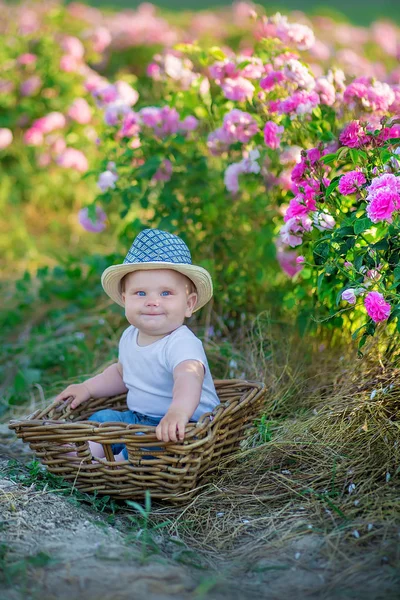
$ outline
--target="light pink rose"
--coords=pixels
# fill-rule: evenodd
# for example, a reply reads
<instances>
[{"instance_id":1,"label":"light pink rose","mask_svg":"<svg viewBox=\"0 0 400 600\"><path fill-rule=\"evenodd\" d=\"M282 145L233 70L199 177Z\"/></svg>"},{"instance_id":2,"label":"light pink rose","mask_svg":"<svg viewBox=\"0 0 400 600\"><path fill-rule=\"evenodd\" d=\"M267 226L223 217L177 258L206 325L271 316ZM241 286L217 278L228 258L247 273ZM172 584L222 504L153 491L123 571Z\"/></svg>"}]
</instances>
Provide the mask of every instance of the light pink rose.
<instances>
[{"instance_id":1,"label":"light pink rose","mask_svg":"<svg viewBox=\"0 0 400 600\"><path fill-rule=\"evenodd\" d=\"M344 300L351 304L355 304L356 302L356 297L355 290L352 288L350 288L342 292L341 296L342 300Z\"/></svg>"},{"instance_id":2,"label":"light pink rose","mask_svg":"<svg viewBox=\"0 0 400 600\"><path fill-rule=\"evenodd\" d=\"M238 101L243 102L252 98L255 90L255 88L251 82L246 79L242 77L238 77L234 79L230 78L225 79L221 84L222 89L226 98L234 101Z\"/></svg>"},{"instance_id":3,"label":"light pink rose","mask_svg":"<svg viewBox=\"0 0 400 600\"><path fill-rule=\"evenodd\" d=\"M43 133L38 129L34 127L30 127L24 134L23 139L25 144L34 146L38 146L42 144L43 142Z\"/></svg>"},{"instance_id":4,"label":"light pink rose","mask_svg":"<svg viewBox=\"0 0 400 600\"><path fill-rule=\"evenodd\" d=\"M138 92L133 88L125 81L120 80L115 83L115 87L118 95L122 102L126 105L131 107L136 104L139 98Z\"/></svg>"},{"instance_id":5,"label":"light pink rose","mask_svg":"<svg viewBox=\"0 0 400 600\"><path fill-rule=\"evenodd\" d=\"M105 48L109 46L112 40L112 37L109 30L105 27L100 26L95 29L91 37L93 48L95 52L102 53L105 49Z\"/></svg>"},{"instance_id":6,"label":"light pink rose","mask_svg":"<svg viewBox=\"0 0 400 600\"><path fill-rule=\"evenodd\" d=\"M87 101L83 98L76 98L68 110L68 116L75 121L81 124L87 124L90 122L92 115L92 110L89 105Z\"/></svg>"},{"instance_id":7,"label":"light pink rose","mask_svg":"<svg viewBox=\"0 0 400 600\"><path fill-rule=\"evenodd\" d=\"M33 64L37 61L37 56L31 53L27 53L20 55L17 59L18 64L23 65L28 65Z\"/></svg>"},{"instance_id":8,"label":"light pink rose","mask_svg":"<svg viewBox=\"0 0 400 600\"><path fill-rule=\"evenodd\" d=\"M32 127L40 131L44 134L49 133L55 130L64 128L66 121L65 117L62 113L54 111L38 119L33 122Z\"/></svg>"},{"instance_id":9,"label":"light pink rose","mask_svg":"<svg viewBox=\"0 0 400 600\"><path fill-rule=\"evenodd\" d=\"M66 72L74 72L78 71L81 65L81 61L75 57L71 55L66 54L61 57L60 62L60 69Z\"/></svg>"},{"instance_id":10,"label":"light pink rose","mask_svg":"<svg viewBox=\"0 0 400 600\"><path fill-rule=\"evenodd\" d=\"M369 292L365 298L364 303L366 309L368 314L374 322L379 322L387 320L390 314L391 310L391 305L386 302L382 294L378 292Z\"/></svg>"},{"instance_id":11,"label":"light pink rose","mask_svg":"<svg viewBox=\"0 0 400 600\"><path fill-rule=\"evenodd\" d=\"M7 147L11 144L13 139L13 135L11 130L7 128L0 128L0 150L1 150Z\"/></svg>"},{"instance_id":12,"label":"light pink rose","mask_svg":"<svg viewBox=\"0 0 400 600\"><path fill-rule=\"evenodd\" d=\"M76 149L72 148L66 148L58 157L56 161L58 165L64 168L69 168L74 169L82 173L86 172L88 169L88 161L85 155L80 151Z\"/></svg>"},{"instance_id":13,"label":"light pink rose","mask_svg":"<svg viewBox=\"0 0 400 600\"><path fill-rule=\"evenodd\" d=\"M73 36L67 36L62 40L61 45L62 49L67 53L65 54L72 56L77 59L82 59L84 55L84 47L81 41L77 38Z\"/></svg>"},{"instance_id":14,"label":"light pink rose","mask_svg":"<svg viewBox=\"0 0 400 600\"><path fill-rule=\"evenodd\" d=\"M279 264L282 269L289 277L293 277L304 268L301 262L298 262L298 258L296 251L289 251L281 249L278 249L276 255L277 260Z\"/></svg>"}]
</instances>

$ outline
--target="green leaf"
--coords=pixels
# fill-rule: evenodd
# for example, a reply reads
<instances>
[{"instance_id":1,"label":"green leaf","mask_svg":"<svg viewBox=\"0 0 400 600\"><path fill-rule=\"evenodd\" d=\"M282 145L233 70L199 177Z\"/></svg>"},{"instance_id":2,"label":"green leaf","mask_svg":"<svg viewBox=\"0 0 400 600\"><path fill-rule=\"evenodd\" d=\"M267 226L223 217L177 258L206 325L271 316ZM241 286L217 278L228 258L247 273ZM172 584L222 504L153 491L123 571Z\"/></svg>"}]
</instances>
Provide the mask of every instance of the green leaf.
<instances>
[{"instance_id":1,"label":"green leaf","mask_svg":"<svg viewBox=\"0 0 400 600\"><path fill-rule=\"evenodd\" d=\"M359 219L355 222L354 227L354 233L358 235L362 233L368 229L372 226L372 223L369 218L362 218L364 219Z\"/></svg>"},{"instance_id":2,"label":"green leaf","mask_svg":"<svg viewBox=\"0 0 400 600\"><path fill-rule=\"evenodd\" d=\"M356 164L358 163L359 156L359 152L355 149L354 148L350 148L349 151L350 156L353 163Z\"/></svg>"},{"instance_id":3,"label":"green leaf","mask_svg":"<svg viewBox=\"0 0 400 600\"><path fill-rule=\"evenodd\" d=\"M325 263L328 257L330 248L328 243L320 243L319 245L315 247L313 253L314 261L316 265L321 265Z\"/></svg>"},{"instance_id":4,"label":"green leaf","mask_svg":"<svg viewBox=\"0 0 400 600\"><path fill-rule=\"evenodd\" d=\"M339 177L335 177L331 182L327 188L325 192L325 198L328 198L332 192L336 189L339 184L340 179Z\"/></svg>"},{"instance_id":5,"label":"green leaf","mask_svg":"<svg viewBox=\"0 0 400 600\"><path fill-rule=\"evenodd\" d=\"M337 158L337 154L335 153L330 153L332 154L328 154L322 157L321 161L325 164L330 164L334 162Z\"/></svg>"},{"instance_id":6,"label":"green leaf","mask_svg":"<svg viewBox=\"0 0 400 600\"><path fill-rule=\"evenodd\" d=\"M394 269L393 273L394 275L394 280L397 281L400 279L400 266L396 266Z\"/></svg>"}]
</instances>

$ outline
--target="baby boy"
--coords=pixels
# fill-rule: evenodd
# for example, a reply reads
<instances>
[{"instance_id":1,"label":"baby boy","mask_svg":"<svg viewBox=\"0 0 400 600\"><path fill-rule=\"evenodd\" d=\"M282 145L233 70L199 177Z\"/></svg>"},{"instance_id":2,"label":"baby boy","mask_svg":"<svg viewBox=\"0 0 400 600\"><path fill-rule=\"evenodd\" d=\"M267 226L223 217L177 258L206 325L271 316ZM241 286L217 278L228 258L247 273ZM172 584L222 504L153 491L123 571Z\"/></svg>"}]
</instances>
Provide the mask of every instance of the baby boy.
<instances>
[{"instance_id":1,"label":"baby boy","mask_svg":"<svg viewBox=\"0 0 400 600\"><path fill-rule=\"evenodd\" d=\"M130 325L123 333L120 340L118 361L107 368L101 373L79 384L72 384L57 396L56 400L61 402L72 396L71 409L92 398L107 397L127 392L127 412L108 409L97 411L88 419L99 422L120 421L127 423L156 426L156 437L163 442L184 440L185 427L189 420L196 421L203 413L211 411L219 402L201 341L184 325L184 321L208 302L213 294L211 275L203 268L192 264L189 249L180 237L155 229L146 229L138 235L127 255L123 264L111 266L102 275L103 288L110 298L125 308L125 315ZM116 460L125 460L129 457L124 444L115 444L112 449ZM95 442L89 442L93 457L104 458L103 446Z\"/></svg>"}]
</instances>

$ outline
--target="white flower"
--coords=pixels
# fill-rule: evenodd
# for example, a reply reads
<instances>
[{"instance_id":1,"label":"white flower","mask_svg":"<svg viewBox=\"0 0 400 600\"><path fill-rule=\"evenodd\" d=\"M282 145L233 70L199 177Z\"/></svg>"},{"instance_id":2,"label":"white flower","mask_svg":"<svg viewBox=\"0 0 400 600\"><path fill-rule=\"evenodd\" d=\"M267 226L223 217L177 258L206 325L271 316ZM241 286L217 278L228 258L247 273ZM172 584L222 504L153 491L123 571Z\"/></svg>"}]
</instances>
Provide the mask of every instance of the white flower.
<instances>
[{"instance_id":1,"label":"white flower","mask_svg":"<svg viewBox=\"0 0 400 600\"><path fill-rule=\"evenodd\" d=\"M118 179L118 176L110 171L111 170L106 170L100 174L97 184L101 191L104 192L110 188L114 189L115 187L115 183Z\"/></svg>"},{"instance_id":2,"label":"white flower","mask_svg":"<svg viewBox=\"0 0 400 600\"><path fill-rule=\"evenodd\" d=\"M348 487L348 493L350 494L356 489L356 485L353 483L351 483Z\"/></svg>"},{"instance_id":3,"label":"white flower","mask_svg":"<svg viewBox=\"0 0 400 600\"><path fill-rule=\"evenodd\" d=\"M360 537L360 535L358 531L356 530L353 531L353 536L357 539L361 538Z\"/></svg>"}]
</instances>

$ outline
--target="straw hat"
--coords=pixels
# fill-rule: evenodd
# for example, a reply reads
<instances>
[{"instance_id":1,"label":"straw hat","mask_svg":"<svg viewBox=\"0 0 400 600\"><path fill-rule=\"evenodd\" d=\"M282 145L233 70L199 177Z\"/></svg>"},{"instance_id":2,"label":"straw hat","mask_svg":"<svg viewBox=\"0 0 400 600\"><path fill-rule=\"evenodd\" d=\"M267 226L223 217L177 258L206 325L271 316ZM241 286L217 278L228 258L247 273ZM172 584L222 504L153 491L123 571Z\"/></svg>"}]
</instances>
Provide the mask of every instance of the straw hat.
<instances>
[{"instance_id":1,"label":"straw hat","mask_svg":"<svg viewBox=\"0 0 400 600\"><path fill-rule=\"evenodd\" d=\"M157 229L144 229L135 239L122 264L110 266L103 272L101 280L104 290L109 297L119 305L124 306L121 288L121 280L126 274L140 270L171 269L179 272L188 277L195 285L198 296L194 311L198 310L210 300L213 294L213 289L211 276L206 269L192 264L190 251L184 241L176 235Z\"/></svg>"}]
</instances>

